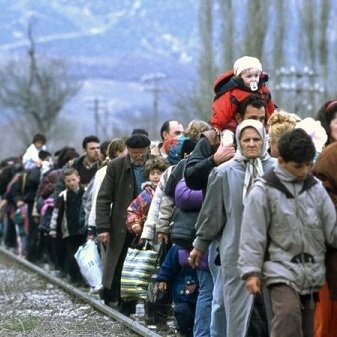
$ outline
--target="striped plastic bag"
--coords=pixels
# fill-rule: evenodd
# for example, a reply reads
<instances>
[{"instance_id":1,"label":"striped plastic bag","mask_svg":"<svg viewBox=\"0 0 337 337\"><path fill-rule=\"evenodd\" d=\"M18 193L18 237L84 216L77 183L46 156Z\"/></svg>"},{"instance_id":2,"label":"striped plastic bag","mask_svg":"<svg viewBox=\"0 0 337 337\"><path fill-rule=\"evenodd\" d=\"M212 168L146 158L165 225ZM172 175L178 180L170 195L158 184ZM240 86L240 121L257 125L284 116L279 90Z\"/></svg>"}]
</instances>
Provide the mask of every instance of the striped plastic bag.
<instances>
[{"instance_id":1,"label":"striped plastic bag","mask_svg":"<svg viewBox=\"0 0 337 337\"><path fill-rule=\"evenodd\" d=\"M150 281L151 276L155 269L157 260L158 252L153 249L148 243L141 249L129 247L127 253L123 266L121 277L121 299L132 301L131 300L147 299L147 291L148 285Z\"/></svg>"}]
</instances>

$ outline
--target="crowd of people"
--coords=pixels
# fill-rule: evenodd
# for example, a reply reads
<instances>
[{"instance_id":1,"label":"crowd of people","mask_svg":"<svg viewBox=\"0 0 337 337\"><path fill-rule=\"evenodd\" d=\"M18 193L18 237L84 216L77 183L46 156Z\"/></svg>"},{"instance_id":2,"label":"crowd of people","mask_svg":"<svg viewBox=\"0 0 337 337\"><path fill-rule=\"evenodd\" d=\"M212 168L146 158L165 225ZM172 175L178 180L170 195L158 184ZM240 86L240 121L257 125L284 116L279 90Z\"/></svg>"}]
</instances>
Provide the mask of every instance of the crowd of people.
<instances>
[{"instance_id":1,"label":"crowd of people","mask_svg":"<svg viewBox=\"0 0 337 337\"><path fill-rule=\"evenodd\" d=\"M0 174L1 212L0 233L5 246L33 263L49 265L58 276L66 278L75 286L86 286L74 254L88 240L96 240L103 264L102 288L99 293L103 302L130 317L136 312L137 300L124 298L121 294L121 279L124 261L130 246L144 247L148 242L164 251L156 280L161 295L158 303L144 303L147 323L155 322L160 332L168 329L167 320L173 307L177 336L266 337L337 337L337 174L333 167L337 162L337 99L324 103L315 118L303 118L276 107L266 83L268 77L258 59L246 55L236 60L232 70L219 77L215 84L215 97L209 122L194 119L185 128L179 120L166 120L159 129L160 142L151 141L146 129L134 129L131 134L104 142L94 135L85 136L82 143L83 155L77 152L75 147L66 146L52 154L48 150L46 136L38 133L33 136L32 143L22 156L7 158L2 161Z\"/></svg>"}]
</instances>

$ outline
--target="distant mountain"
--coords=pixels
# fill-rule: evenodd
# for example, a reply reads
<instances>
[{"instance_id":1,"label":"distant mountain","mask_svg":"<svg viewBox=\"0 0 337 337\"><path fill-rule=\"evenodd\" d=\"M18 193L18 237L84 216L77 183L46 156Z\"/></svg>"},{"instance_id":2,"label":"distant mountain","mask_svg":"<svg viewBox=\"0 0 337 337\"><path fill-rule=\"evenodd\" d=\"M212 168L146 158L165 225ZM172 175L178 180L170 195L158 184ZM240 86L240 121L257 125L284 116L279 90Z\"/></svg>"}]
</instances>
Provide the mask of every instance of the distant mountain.
<instances>
[{"instance_id":1,"label":"distant mountain","mask_svg":"<svg viewBox=\"0 0 337 337\"><path fill-rule=\"evenodd\" d=\"M173 113L172 103L174 92L183 90L188 82L194 78L198 48L197 19L197 1L191 0L178 1L154 0L97 0L93 1L81 0L15 0L0 0L0 54L3 59L9 58L14 54L23 54L27 49L27 26L30 21L33 25L33 33L37 51L41 55L57 56L69 60L75 76L86 81L77 97L64 109L63 114L71 113L74 118L88 105L87 101L94 97L98 97L107 102L113 101L114 111L142 111L151 111L153 102L152 94L143 90L140 80L144 75L159 72L168 77L162 82L166 89L160 106L164 106L162 119ZM89 113L84 121L89 128L93 124Z\"/></svg>"},{"instance_id":2,"label":"distant mountain","mask_svg":"<svg viewBox=\"0 0 337 337\"><path fill-rule=\"evenodd\" d=\"M0 5L2 9L0 15L1 24L0 37L1 44L0 52L22 52L27 45L26 35L28 22L32 22L34 35L39 51L44 54L55 55L73 59L108 63L117 66L122 62L124 68L131 62L139 61L130 70L138 69L139 64L152 65L157 69L161 64L167 69L170 63L176 68L175 64L182 67L194 64L197 48L196 1L190 0L179 1L153 0L138 0L112 1L98 0L94 1L72 0L36 0L32 1L18 0L14 2L7 0L1 0ZM124 74L128 77L133 71Z\"/></svg>"}]
</instances>

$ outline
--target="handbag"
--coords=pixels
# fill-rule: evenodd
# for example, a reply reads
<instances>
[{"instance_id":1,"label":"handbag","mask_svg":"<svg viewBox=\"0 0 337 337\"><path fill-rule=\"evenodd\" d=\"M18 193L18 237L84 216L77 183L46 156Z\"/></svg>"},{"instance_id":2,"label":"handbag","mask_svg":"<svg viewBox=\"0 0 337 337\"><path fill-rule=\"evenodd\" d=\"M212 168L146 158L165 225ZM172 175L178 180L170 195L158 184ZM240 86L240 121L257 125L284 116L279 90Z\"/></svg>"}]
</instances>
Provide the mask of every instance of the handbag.
<instances>
[{"instance_id":1,"label":"handbag","mask_svg":"<svg viewBox=\"0 0 337 337\"><path fill-rule=\"evenodd\" d=\"M157 250L156 252L147 240L144 246L142 249L137 248L129 247L127 253L123 266L121 276L121 299L129 301L143 299L145 300L147 297L147 290L151 275L155 268L158 254Z\"/></svg>"},{"instance_id":2,"label":"handbag","mask_svg":"<svg viewBox=\"0 0 337 337\"><path fill-rule=\"evenodd\" d=\"M103 288L102 281L103 267L97 243L93 240L88 240L87 242L79 247L74 256L79 266L81 273L89 285L96 292Z\"/></svg>"}]
</instances>

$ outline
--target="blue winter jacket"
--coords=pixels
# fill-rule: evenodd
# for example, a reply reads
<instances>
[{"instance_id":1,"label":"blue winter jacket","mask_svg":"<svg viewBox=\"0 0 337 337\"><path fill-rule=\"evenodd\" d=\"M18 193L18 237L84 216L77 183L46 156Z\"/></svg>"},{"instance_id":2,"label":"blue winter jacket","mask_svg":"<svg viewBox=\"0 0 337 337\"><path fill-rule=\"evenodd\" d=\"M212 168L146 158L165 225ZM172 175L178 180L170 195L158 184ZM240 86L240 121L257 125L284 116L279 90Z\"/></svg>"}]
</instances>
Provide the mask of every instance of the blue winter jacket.
<instances>
[{"instance_id":1,"label":"blue winter jacket","mask_svg":"<svg viewBox=\"0 0 337 337\"><path fill-rule=\"evenodd\" d=\"M169 290L172 291L173 299L174 303L185 302L189 302L196 303L198 292L199 286L197 277L196 270L188 266L182 267L181 263L179 260L179 251L181 248L174 244L169 250L162 264L159 272L157 278L157 282L168 282Z\"/></svg>"}]
</instances>

